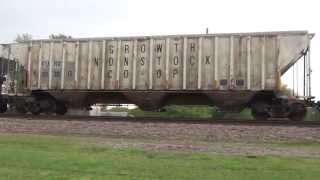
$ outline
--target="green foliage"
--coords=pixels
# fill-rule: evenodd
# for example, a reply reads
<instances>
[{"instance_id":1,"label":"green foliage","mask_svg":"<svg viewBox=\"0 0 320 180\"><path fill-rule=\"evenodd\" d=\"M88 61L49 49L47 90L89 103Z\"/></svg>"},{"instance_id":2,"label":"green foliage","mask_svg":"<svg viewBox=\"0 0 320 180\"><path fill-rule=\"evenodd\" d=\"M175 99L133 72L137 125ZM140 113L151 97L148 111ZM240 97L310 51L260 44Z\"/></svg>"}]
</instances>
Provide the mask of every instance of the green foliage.
<instances>
[{"instance_id":1,"label":"green foliage","mask_svg":"<svg viewBox=\"0 0 320 180\"><path fill-rule=\"evenodd\" d=\"M205 106L166 106L163 112L153 112L143 111L138 108L129 111L129 115L136 117L150 117L179 118L210 118L212 117L213 107Z\"/></svg>"},{"instance_id":2,"label":"green foliage","mask_svg":"<svg viewBox=\"0 0 320 180\"><path fill-rule=\"evenodd\" d=\"M180 153L158 152L131 150L130 149L122 150L110 149L95 145L91 145L72 139L65 139L60 137L34 136L6 136L0 135L0 175L1 179L8 179L21 180L30 179L34 180L53 179L113 179L118 180L135 179L139 180L150 179L166 180L171 179L191 180L195 179L208 180L231 179L244 180L251 179L268 180L272 179L291 180L305 179L312 180L317 180L320 176L319 166L320 162L319 158L280 157L264 156L228 156L199 153Z\"/></svg>"},{"instance_id":3,"label":"green foliage","mask_svg":"<svg viewBox=\"0 0 320 180\"><path fill-rule=\"evenodd\" d=\"M72 39L72 36L68 36L60 33L58 34L52 34L48 37L51 39Z\"/></svg>"},{"instance_id":4,"label":"green foliage","mask_svg":"<svg viewBox=\"0 0 320 180\"><path fill-rule=\"evenodd\" d=\"M227 112L221 112L217 107L205 106L168 106L164 108L166 110L163 112L153 112L143 111L138 108L129 111L129 115L136 117L153 117L174 118L210 118L218 120L219 119L254 119L251 115L251 111L250 109L246 109L241 112L233 113Z\"/></svg>"},{"instance_id":5,"label":"green foliage","mask_svg":"<svg viewBox=\"0 0 320 180\"><path fill-rule=\"evenodd\" d=\"M24 34L18 34L14 40L15 42L22 43L23 42L32 40L32 35L27 33L22 33Z\"/></svg>"}]
</instances>

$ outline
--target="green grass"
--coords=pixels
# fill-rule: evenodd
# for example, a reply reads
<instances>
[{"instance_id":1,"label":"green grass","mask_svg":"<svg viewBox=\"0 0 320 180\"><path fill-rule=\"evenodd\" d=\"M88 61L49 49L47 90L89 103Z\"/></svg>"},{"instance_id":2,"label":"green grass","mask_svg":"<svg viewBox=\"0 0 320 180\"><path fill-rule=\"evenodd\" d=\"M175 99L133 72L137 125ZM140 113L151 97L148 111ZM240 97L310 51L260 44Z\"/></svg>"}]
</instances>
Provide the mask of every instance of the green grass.
<instances>
[{"instance_id":1,"label":"green grass","mask_svg":"<svg viewBox=\"0 0 320 180\"><path fill-rule=\"evenodd\" d=\"M215 179L235 179L240 180L257 179L262 180L266 179L289 180L302 179L306 180L319 179L320 175L320 159L314 158L292 158L265 156L223 156L207 154L192 153L149 152L134 150L125 150L107 149L92 145L85 145L77 139L69 138L45 136L22 136L0 135L0 179L9 179L20 180L33 179L73 179L77 180L82 179L135 179L139 180L148 179L161 179L165 180L190 179L210 180Z\"/></svg>"}]
</instances>

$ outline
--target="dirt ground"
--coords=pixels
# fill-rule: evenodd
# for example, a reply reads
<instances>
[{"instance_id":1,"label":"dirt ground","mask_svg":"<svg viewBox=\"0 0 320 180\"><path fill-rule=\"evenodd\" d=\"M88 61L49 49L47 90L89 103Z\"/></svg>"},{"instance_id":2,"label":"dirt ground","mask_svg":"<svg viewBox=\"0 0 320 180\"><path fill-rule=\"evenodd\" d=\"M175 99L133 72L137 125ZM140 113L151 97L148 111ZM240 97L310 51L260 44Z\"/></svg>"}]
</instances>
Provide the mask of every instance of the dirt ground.
<instances>
[{"instance_id":1,"label":"dirt ground","mask_svg":"<svg viewBox=\"0 0 320 180\"><path fill-rule=\"evenodd\" d=\"M320 157L320 127L275 126L267 125L254 126L250 125L238 125L206 124L196 124L149 122L142 122L92 121L88 122L84 121L30 120L22 119L0 118L0 134L18 134L41 135L54 135L72 137L76 138L86 144L91 144L99 148L136 149L158 151L193 152L203 152L216 154L257 156L258 155L297 156L316 157Z\"/></svg>"}]
</instances>

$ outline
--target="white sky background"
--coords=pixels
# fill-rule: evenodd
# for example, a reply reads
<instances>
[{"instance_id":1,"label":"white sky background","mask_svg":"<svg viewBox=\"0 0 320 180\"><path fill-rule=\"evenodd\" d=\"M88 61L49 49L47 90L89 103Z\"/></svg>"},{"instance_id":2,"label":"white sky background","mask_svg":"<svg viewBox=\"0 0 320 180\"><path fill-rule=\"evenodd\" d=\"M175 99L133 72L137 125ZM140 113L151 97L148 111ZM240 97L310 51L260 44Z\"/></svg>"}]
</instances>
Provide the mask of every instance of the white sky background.
<instances>
[{"instance_id":1,"label":"white sky background","mask_svg":"<svg viewBox=\"0 0 320 180\"><path fill-rule=\"evenodd\" d=\"M205 33L205 28L209 28L210 33L241 32L271 31L304 30L317 34L312 41L312 49L311 56L313 73L312 76L312 94L316 96L320 100L320 83L316 81L320 76L320 25L319 21L320 13L320 3L315 0L219 0L194 0L192 1L184 0L70 0L0 0L0 43L12 42L17 34L26 33L32 34L34 39L46 38L53 33L62 33L76 37L132 36L143 35L191 34ZM290 88L292 81L289 77L285 79Z\"/></svg>"}]
</instances>

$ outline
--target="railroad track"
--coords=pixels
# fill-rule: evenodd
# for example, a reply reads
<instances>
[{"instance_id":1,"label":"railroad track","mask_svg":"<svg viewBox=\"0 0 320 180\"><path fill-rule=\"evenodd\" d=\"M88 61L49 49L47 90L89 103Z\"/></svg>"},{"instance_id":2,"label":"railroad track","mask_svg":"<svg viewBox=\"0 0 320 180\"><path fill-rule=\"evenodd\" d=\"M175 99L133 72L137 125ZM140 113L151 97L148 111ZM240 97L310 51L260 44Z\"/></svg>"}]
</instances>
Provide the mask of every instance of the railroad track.
<instances>
[{"instance_id":1,"label":"railroad track","mask_svg":"<svg viewBox=\"0 0 320 180\"><path fill-rule=\"evenodd\" d=\"M128 122L151 123L167 123L202 124L209 124L244 125L251 125L256 126L263 125L286 126L320 126L320 121L293 121L286 119L279 119L257 120L247 120L231 119L215 120L208 118L200 118L202 119L194 118L170 118L148 117L128 117L106 116L91 116L69 115L60 116L56 115L39 115L37 116L29 114L0 114L0 122L2 118L16 119L35 120L50 120L73 121L109 121Z\"/></svg>"}]
</instances>

